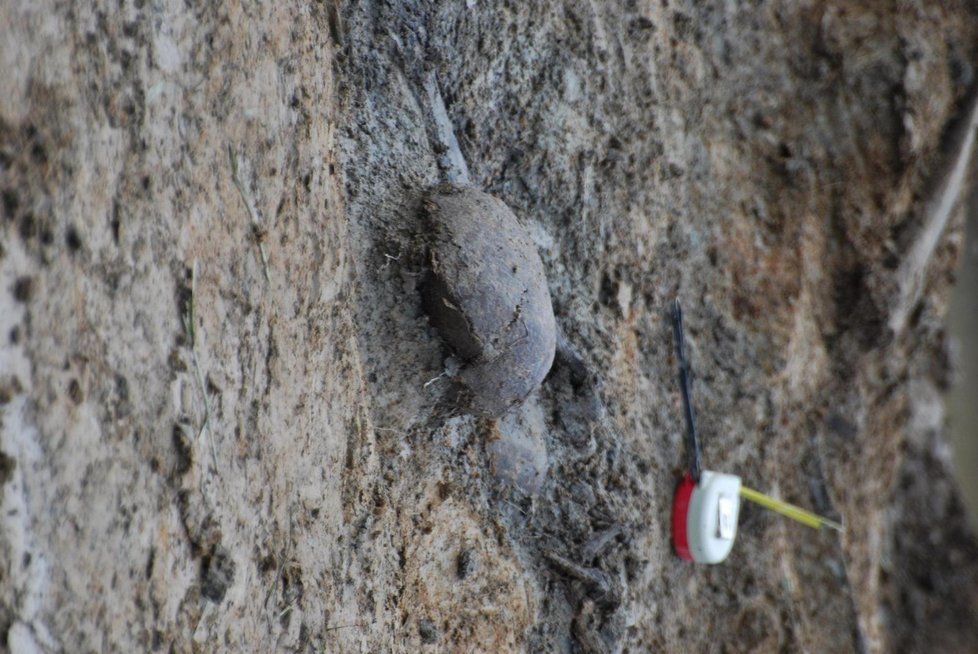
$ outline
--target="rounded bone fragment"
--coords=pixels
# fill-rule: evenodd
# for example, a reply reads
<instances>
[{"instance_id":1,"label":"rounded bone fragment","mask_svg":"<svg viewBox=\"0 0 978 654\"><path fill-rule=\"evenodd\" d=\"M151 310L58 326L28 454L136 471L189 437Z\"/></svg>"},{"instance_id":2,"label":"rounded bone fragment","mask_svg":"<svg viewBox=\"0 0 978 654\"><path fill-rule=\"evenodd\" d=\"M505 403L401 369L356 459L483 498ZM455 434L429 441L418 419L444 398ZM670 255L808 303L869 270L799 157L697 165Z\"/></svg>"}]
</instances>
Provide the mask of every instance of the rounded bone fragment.
<instances>
[{"instance_id":1,"label":"rounded bone fragment","mask_svg":"<svg viewBox=\"0 0 978 654\"><path fill-rule=\"evenodd\" d=\"M537 496L546 478L549 464L546 440L547 427L543 409L539 403L530 399L522 405L521 410L509 412L497 422L493 438L489 438L486 446L491 462L491 469L496 481L516 490L529 497Z\"/></svg>"},{"instance_id":2,"label":"rounded bone fragment","mask_svg":"<svg viewBox=\"0 0 978 654\"><path fill-rule=\"evenodd\" d=\"M422 286L423 304L431 323L464 363L458 379L469 391L472 412L495 417L500 416L535 389L550 369L554 357L556 338L552 303L541 259L531 239L512 211L499 199L474 188L454 185L441 185L431 191L424 202L428 222L430 271Z\"/></svg>"}]
</instances>

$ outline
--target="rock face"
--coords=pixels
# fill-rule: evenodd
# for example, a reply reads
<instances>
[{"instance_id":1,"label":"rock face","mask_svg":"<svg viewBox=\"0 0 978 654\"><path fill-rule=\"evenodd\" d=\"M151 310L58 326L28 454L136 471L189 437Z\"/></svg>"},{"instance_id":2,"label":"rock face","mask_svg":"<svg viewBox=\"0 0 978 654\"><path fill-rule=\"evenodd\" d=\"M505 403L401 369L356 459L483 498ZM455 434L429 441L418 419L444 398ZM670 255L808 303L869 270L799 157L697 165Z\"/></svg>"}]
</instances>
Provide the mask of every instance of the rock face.
<instances>
[{"instance_id":1,"label":"rock face","mask_svg":"<svg viewBox=\"0 0 978 654\"><path fill-rule=\"evenodd\" d=\"M758 7L685 1L516 3L448 2L113 3L112 8L16 0L0 2L0 633L11 651L701 651L719 647L733 651L973 651L978 637L978 549L948 475L940 394L950 379L942 317L960 241L960 215L939 197L978 65L978 16L967 3L771 2ZM561 342L544 382L497 421L452 406L443 372L446 349L423 307L421 288L432 263L418 246L425 194L440 178L424 82L434 72L474 185L511 206L540 257ZM682 564L669 549L669 506L683 462L682 422L667 307L677 294L683 301L705 465L846 523L846 534L813 533L747 506L729 563L708 569Z\"/></svg>"},{"instance_id":2,"label":"rock face","mask_svg":"<svg viewBox=\"0 0 978 654\"><path fill-rule=\"evenodd\" d=\"M555 319L544 269L535 245L510 209L499 199L473 188L443 185L428 194L424 204L430 270L422 287L423 306L432 323L465 363L459 377L470 395L473 408L481 414L498 417L524 399L540 384L552 364L556 345Z\"/></svg>"}]
</instances>

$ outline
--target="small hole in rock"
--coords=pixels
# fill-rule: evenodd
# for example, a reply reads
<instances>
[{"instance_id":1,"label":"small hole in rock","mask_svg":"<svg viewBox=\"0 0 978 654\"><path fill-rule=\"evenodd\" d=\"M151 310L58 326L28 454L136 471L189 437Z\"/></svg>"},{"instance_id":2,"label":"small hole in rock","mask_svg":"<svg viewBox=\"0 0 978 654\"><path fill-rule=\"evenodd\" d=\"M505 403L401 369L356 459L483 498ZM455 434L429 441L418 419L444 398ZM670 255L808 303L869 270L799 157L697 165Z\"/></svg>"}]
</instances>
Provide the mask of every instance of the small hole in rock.
<instances>
[{"instance_id":1,"label":"small hole in rock","mask_svg":"<svg viewBox=\"0 0 978 654\"><path fill-rule=\"evenodd\" d=\"M2 194L2 203L5 214L11 220L19 207L19 199L15 192L10 189L5 189Z\"/></svg>"},{"instance_id":2,"label":"small hole in rock","mask_svg":"<svg viewBox=\"0 0 978 654\"><path fill-rule=\"evenodd\" d=\"M21 218L19 225L19 234L23 240L28 240L37 235L37 227L32 213L27 213Z\"/></svg>"},{"instance_id":3,"label":"small hole in rock","mask_svg":"<svg viewBox=\"0 0 978 654\"><path fill-rule=\"evenodd\" d=\"M72 379L69 384L68 389L68 394L73 403L77 405L81 403L84 398L81 387L77 379Z\"/></svg>"},{"instance_id":4,"label":"small hole in rock","mask_svg":"<svg viewBox=\"0 0 978 654\"><path fill-rule=\"evenodd\" d=\"M67 246L71 251L76 252L81 249L82 244L80 236L74 226L69 226L66 232L65 241Z\"/></svg>"},{"instance_id":5,"label":"small hole in rock","mask_svg":"<svg viewBox=\"0 0 978 654\"><path fill-rule=\"evenodd\" d=\"M34 287L33 279L28 276L21 276L14 282L13 292L14 298L18 301L25 303L29 301L33 295Z\"/></svg>"}]
</instances>

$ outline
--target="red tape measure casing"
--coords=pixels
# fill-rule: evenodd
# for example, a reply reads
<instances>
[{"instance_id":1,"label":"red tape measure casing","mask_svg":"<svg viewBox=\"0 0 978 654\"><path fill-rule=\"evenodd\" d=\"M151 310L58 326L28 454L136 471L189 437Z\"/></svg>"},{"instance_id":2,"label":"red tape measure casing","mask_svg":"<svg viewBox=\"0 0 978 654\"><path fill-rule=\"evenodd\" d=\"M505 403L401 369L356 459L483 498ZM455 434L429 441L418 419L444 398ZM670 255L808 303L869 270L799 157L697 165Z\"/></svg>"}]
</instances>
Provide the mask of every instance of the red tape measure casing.
<instances>
[{"instance_id":1,"label":"red tape measure casing","mask_svg":"<svg viewBox=\"0 0 978 654\"><path fill-rule=\"evenodd\" d=\"M672 535L673 545L677 555L684 560L693 560L689 547L688 540L687 519L689 511L689 506L693 491L696 486L689 471L687 471L678 484L675 492L672 513Z\"/></svg>"}]
</instances>

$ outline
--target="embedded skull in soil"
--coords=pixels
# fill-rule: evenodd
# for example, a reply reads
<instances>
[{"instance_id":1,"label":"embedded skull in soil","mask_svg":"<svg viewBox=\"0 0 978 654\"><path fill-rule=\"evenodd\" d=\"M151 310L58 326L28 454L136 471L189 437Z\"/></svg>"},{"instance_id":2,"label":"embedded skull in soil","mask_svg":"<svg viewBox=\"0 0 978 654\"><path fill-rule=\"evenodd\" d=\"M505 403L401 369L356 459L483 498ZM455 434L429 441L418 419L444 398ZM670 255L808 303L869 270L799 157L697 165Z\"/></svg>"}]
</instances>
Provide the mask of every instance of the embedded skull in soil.
<instances>
[{"instance_id":1,"label":"embedded skull in soil","mask_svg":"<svg viewBox=\"0 0 978 654\"><path fill-rule=\"evenodd\" d=\"M556 340L552 303L541 259L532 241L513 213L501 200L474 188L454 185L441 185L431 191L425 201L429 232L429 272L422 287L423 304L432 324L464 363L458 379L470 393L470 409L476 413L497 417L522 400L540 384L553 362Z\"/></svg>"}]
</instances>

